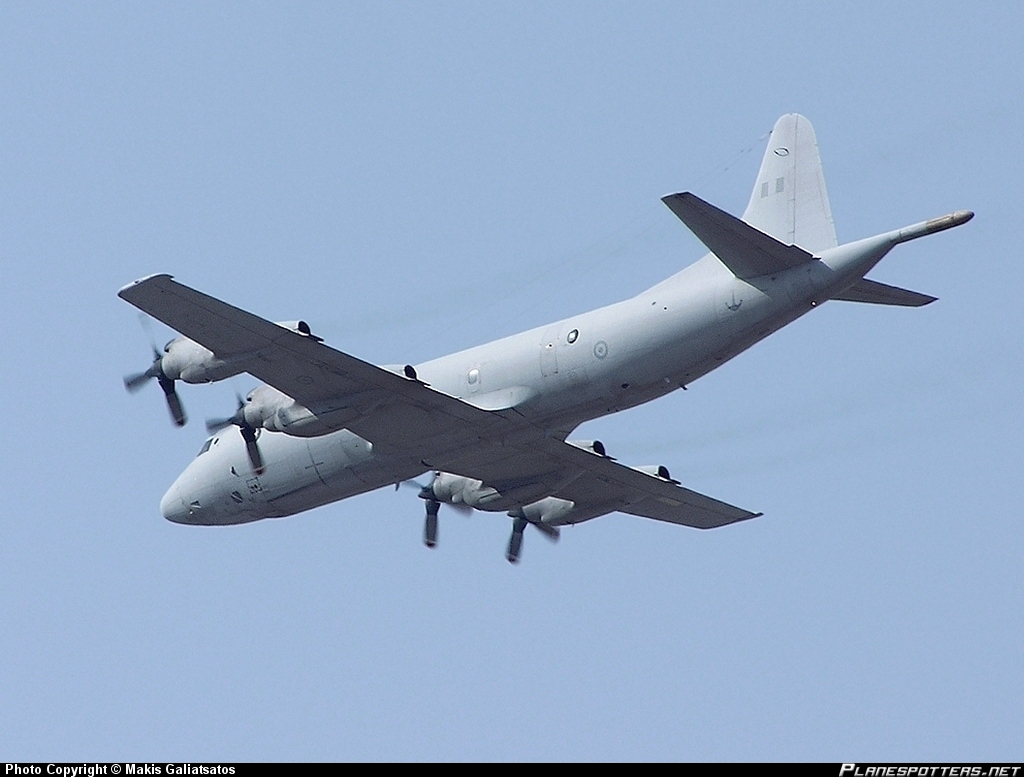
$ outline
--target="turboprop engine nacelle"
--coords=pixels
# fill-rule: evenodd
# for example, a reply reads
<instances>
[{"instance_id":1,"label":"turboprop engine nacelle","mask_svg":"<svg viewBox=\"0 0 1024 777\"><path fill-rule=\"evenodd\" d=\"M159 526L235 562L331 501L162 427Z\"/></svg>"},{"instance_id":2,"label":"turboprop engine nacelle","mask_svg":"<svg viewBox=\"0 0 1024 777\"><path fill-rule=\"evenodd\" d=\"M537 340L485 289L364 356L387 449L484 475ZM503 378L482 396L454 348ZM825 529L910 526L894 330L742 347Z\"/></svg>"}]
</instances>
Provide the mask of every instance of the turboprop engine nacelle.
<instances>
[{"instance_id":1,"label":"turboprop engine nacelle","mask_svg":"<svg viewBox=\"0 0 1024 777\"><path fill-rule=\"evenodd\" d=\"M217 357L211 351L188 338L178 337L167 343L164 348L164 353L160 360L160 367L164 375L171 380L182 380L188 383L195 384L219 381L244 372L244 366L239 360L223 359Z\"/></svg>"},{"instance_id":2,"label":"turboprop engine nacelle","mask_svg":"<svg viewBox=\"0 0 1024 777\"><path fill-rule=\"evenodd\" d=\"M346 423L358 414L350 406L338 403L316 408L306 407L277 389L265 385L255 389L248 394L241 412L246 424L253 429L260 428L299 437L317 437L342 429Z\"/></svg>"},{"instance_id":3,"label":"turboprop engine nacelle","mask_svg":"<svg viewBox=\"0 0 1024 777\"><path fill-rule=\"evenodd\" d=\"M452 504L464 504L474 508L481 507L502 498L501 494L493 488L484 485L482 481L439 471L434 479L431 487L434 495L438 501Z\"/></svg>"},{"instance_id":4,"label":"turboprop engine nacelle","mask_svg":"<svg viewBox=\"0 0 1024 777\"><path fill-rule=\"evenodd\" d=\"M517 518L523 518L534 524L542 523L551 526L556 526L562 524L564 519L571 513L575 506L575 502L556 497L551 496L509 512L510 517Z\"/></svg>"}]
</instances>

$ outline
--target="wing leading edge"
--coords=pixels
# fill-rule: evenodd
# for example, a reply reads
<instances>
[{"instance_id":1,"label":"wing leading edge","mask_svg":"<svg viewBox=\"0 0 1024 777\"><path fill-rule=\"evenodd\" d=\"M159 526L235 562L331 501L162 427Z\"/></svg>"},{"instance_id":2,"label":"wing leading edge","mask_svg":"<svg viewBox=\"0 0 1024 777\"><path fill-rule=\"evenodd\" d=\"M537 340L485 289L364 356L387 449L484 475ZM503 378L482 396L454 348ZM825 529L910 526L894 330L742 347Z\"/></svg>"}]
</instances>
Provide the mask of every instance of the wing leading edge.
<instances>
[{"instance_id":1,"label":"wing leading edge","mask_svg":"<svg viewBox=\"0 0 1024 777\"><path fill-rule=\"evenodd\" d=\"M219 357L237 359L246 371L311 409L326 405L346 408L344 427L373 443L376 450L407 457L412 453L427 467L481 480L521 505L550 495L573 501L576 506L568 521L577 522L615 511L698 528L712 528L760 516L552 438L514 410L486 411L423 384L368 363L176 282L169 274L146 277L121 289L118 296L214 352Z\"/></svg>"}]
</instances>

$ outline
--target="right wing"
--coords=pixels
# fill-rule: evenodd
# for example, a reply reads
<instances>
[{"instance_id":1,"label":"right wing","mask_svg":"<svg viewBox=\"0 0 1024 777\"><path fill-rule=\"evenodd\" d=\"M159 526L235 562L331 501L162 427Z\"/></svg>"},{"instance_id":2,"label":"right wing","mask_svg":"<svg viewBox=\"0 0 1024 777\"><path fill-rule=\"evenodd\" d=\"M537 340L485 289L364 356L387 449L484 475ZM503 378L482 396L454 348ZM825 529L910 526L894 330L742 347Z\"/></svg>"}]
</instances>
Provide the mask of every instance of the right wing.
<instances>
[{"instance_id":1,"label":"right wing","mask_svg":"<svg viewBox=\"0 0 1024 777\"><path fill-rule=\"evenodd\" d=\"M477 479L498 490L511 508L552 495L575 502L576 508L570 518L573 522L615 511L701 528L710 528L750 518L756 515L563 442L534 425L515 409L488 411L361 360L174 281L169 275L154 275L120 289L118 296L211 350L217 357L237 359L246 371L311 409L330 408L334 419L344 417L344 427L374 444L374 450L406 460L413 456L428 468Z\"/></svg>"},{"instance_id":2,"label":"right wing","mask_svg":"<svg viewBox=\"0 0 1024 777\"><path fill-rule=\"evenodd\" d=\"M520 499L524 505L549 495L575 502L575 509L566 519L566 523L577 523L615 511L701 529L715 528L762 515L726 503L681 486L676 483L618 463L609 458L544 435L536 427L528 426L535 434L505 440L501 446L482 438L476 446L445 452L425 461L433 468L478 479L512 499Z\"/></svg>"},{"instance_id":3,"label":"right wing","mask_svg":"<svg viewBox=\"0 0 1024 777\"><path fill-rule=\"evenodd\" d=\"M558 443L569 451L561 450L559 454L584 472L580 477L553 494L574 501L577 507L570 518L574 523L584 520L583 516L593 512L593 517L615 511L705 530L762 516L688 489L670 481L616 463L608 459L564 443Z\"/></svg>"}]
</instances>

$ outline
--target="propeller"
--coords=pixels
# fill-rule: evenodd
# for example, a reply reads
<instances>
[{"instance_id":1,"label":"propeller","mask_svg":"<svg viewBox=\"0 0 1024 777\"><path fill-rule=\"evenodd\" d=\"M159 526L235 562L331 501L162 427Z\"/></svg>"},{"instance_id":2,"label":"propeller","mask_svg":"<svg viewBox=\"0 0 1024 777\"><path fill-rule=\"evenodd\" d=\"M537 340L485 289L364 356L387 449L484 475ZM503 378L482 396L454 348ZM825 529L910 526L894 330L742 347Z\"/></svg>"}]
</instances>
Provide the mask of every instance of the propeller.
<instances>
[{"instance_id":1,"label":"propeller","mask_svg":"<svg viewBox=\"0 0 1024 777\"><path fill-rule=\"evenodd\" d=\"M553 542L557 542L560 536L560 529L540 521L531 521L522 516L513 518L513 526L506 553L507 560L513 564L517 564L521 553L524 531L528 525L533 525L546 537Z\"/></svg>"},{"instance_id":2,"label":"propeller","mask_svg":"<svg viewBox=\"0 0 1024 777\"><path fill-rule=\"evenodd\" d=\"M416 480L401 481L395 484L396 490L401 486L414 487L418 489L418 497L424 500L426 512L423 536L423 542L429 548L436 547L438 535L438 514L441 503L436 496L433 487L439 473L436 471L432 471L428 482L423 484ZM449 502L448 504L457 511L467 514L471 514L474 508L463 503Z\"/></svg>"},{"instance_id":3,"label":"propeller","mask_svg":"<svg viewBox=\"0 0 1024 777\"><path fill-rule=\"evenodd\" d=\"M237 392L236 397L238 401L238 409L232 416L220 419L207 419L206 426L209 433L213 434L231 425L237 426L245 443L250 466L255 474L262 475L265 471L265 464L257 443L258 429L249 424L244 413L246 402Z\"/></svg>"},{"instance_id":4,"label":"propeller","mask_svg":"<svg viewBox=\"0 0 1024 777\"><path fill-rule=\"evenodd\" d=\"M163 367L163 355L156 346L144 317L140 317L140 321L148 337L153 352L154 360L148 369L143 372L124 376L124 383L126 390L130 393L135 393L151 380L155 378L164 394L172 420L176 426L181 427L187 423L187 416L175 388L175 380L165 373Z\"/></svg>"}]
</instances>

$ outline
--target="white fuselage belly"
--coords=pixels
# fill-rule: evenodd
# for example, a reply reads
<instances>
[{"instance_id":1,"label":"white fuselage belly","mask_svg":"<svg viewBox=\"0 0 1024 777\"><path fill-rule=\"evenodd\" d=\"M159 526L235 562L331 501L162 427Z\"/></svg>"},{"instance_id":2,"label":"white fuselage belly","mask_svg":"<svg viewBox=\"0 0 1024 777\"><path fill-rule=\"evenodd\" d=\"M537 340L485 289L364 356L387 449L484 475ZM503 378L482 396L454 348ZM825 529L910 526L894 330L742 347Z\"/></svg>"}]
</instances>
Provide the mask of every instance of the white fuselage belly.
<instances>
[{"instance_id":1,"label":"white fuselage belly","mask_svg":"<svg viewBox=\"0 0 1024 777\"><path fill-rule=\"evenodd\" d=\"M823 260L748 282L737 278L711 254L635 298L416 366L417 377L434 388L486 408L501 406L507 397L527 398L516 409L536 424L562 437L585 421L638 405L687 385L809 310L861 277L891 246L868 251L823 254ZM256 477L237 429L228 428L215 436L209 449L196 458L169 489L161 506L163 514L188 524L223 525L289 515L395 483L397 471L412 479L427 469L416 459L400 461L375 455L372 444L345 430L318 437L304 438L263 431L258 440L267 471Z\"/></svg>"}]
</instances>

